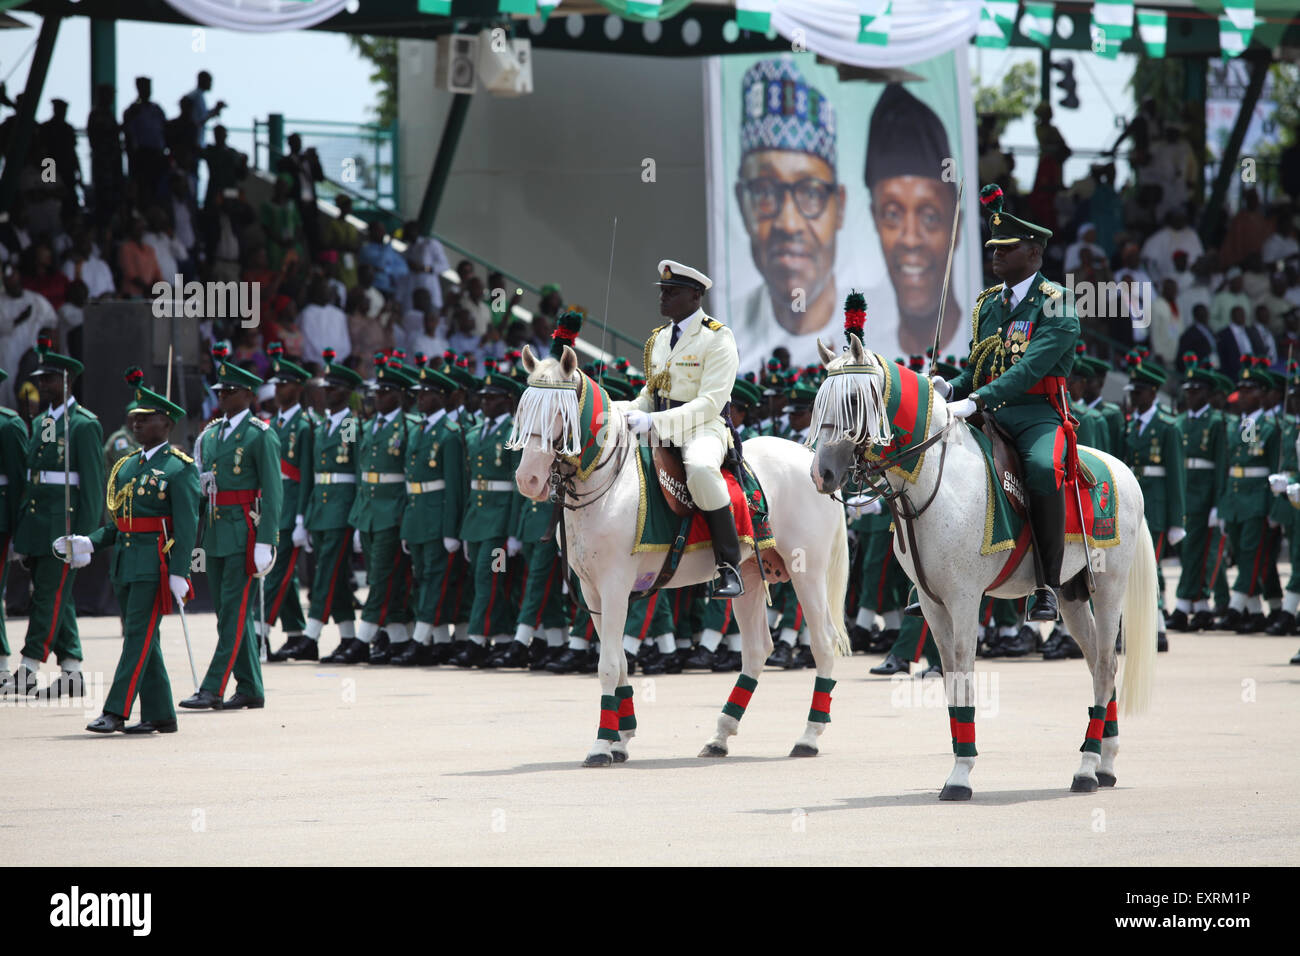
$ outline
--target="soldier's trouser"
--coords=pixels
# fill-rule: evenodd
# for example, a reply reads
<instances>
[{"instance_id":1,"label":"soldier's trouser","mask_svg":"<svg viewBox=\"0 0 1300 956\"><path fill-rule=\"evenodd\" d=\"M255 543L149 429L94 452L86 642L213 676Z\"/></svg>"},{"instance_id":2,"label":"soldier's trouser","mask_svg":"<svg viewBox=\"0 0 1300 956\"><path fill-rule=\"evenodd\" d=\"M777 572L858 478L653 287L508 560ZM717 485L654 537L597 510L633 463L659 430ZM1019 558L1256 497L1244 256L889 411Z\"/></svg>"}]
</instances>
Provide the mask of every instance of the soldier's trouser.
<instances>
[{"instance_id":1,"label":"soldier's trouser","mask_svg":"<svg viewBox=\"0 0 1300 956\"><path fill-rule=\"evenodd\" d=\"M417 622L435 625L454 623L450 612L455 604L454 595L449 591L450 577L448 570L453 556L447 552L440 537L430 542L421 544L409 543L412 570L415 582L414 615ZM459 548L455 554L460 555Z\"/></svg>"},{"instance_id":2,"label":"soldier's trouser","mask_svg":"<svg viewBox=\"0 0 1300 956\"><path fill-rule=\"evenodd\" d=\"M929 665L940 665L940 657L930 628L923 618L904 615L899 631L899 636L889 651L901 660L916 662L920 660L923 653Z\"/></svg>"},{"instance_id":3,"label":"soldier's trouser","mask_svg":"<svg viewBox=\"0 0 1300 956\"><path fill-rule=\"evenodd\" d=\"M207 575L217 617L218 643L211 663L201 683L201 689L223 697L230 677L235 676L237 691L257 699L264 698L258 643L254 626L254 608L257 597L257 580L246 572L246 556L242 553L224 557L207 556Z\"/></svg>"},{"instance_id":4,"label":"soldier's trouser","mask_svg":"<svg viewBox=\"0 0 1300 956\"><path fill-rule=\"evenodd\" d=\"M1232 558L1226 534L1215 528L1211 535L1212 542L1211 547L1213 558L1209 570L1209 584L1215 607L1222 610L1228 607L1230 599L1228 581L1228 571Z\"/></svg>"},{"instance_id":5,"label":"soldier's trouser","mask_svg":"<svg viewBox=\"0 0 1300 956\"><path fill-rule=\"evenodd\" d=\"M680 588L669 589L672 598L671 609L674 633L679 645L692 643L695 636L702 628L703 615L706 604L702 585L690 585Z\"/></svg>"},{"instance_id":6,"label":"soldier's trouser","mask_svg":"<svg viewBox=\"0 0 1300 956\"><path fill-rule=\"evenodd\" d=\"M1263 534L1266 524L1265 518L1261 516L1240 522L1226 523L1226 533L1232 546L1237 572L1232 585L1232 591L1250 596L1260 595L1264 579L1264 564L1266 556L1263 546Z\"/></svg>"},{"instance_id":7,"label":"soldier's trouser","mask_svg":"<svg viewBox=\"0 0 1300 956\"><path fill-rule=\"evenodd\" d=\"M553 540L525 543L522 552L527 570L517 623L539 629L566 626L568 622L564 607L563 580L565 565L560 562L557 542Z\"/></svg>"},{"instance_id":8,"label":"soldier's trouser","mask_svg":"<svg viewBox=\"0 0 1300 956\"><path fill-rule=\"evenodd\" d=\"M889 566L893 561L893 535L887 531L875 530L866 533L864 543L858 602L859 608L871 611L883 611L887 602L886 587L888 578Z\"/></svg>"},{"instance_id":9,"label":"soldier's trouser","mask_svg":"<svg viewBox=\"0 0 1300 956\"><path fill-rule=\"evenodd\" d=\"M281 529L280 539L285 545L277 550L275 563L265 579L263 590L265 597L264 619L268 628L273 627L278 621L286 632L292 634L302 633L306 624L299 593L298 569L303 557L301 550L288 544L291 531Z\"/></svg>"},{"instance_id":10,"label":"soldier's trouser","mask_svg":"<svg viewBox=\"0 0 1300 956\"><path fill-rule=\"evenodd\" d=\"M1271 608L1275 610L1281 607L1278 603L1283 595L1277 567L1277 560L1280 552L1282 539L1285 529L1281 526L1271 526L1266 521L1262 545L1264 549L1262 591L1263 597L1270 602Z\"/></svg>"},{"instance_id":11,"label":"soldier's trouser","mask_svg":"<svg viewBox=\"0 0 1300 956\"><path fill-rule=\"evenodd\" d=\"M630 602L623 632L625 637L630 637L637 641L652 640L662 635L673 635L673 625L669 596L661 589L635 599Z\"/></svg>"},{"instance_id":12,"label":"soldier's trouser","mask_svg":"<svg viewBox=\"0 0 1300 956\"><path fill-rule=\"evenodd\" d=\"M777 626L782 630L789 629L797 634L804 625L804 616L793 584L787 584L783 592L781 604L781 615Z\"/></svg>"},{"instance_id":13,"label":"soldier's trouser","mask_svg":"<svg viewBox=\"0 0 1300 956\"><path fill-rule=\"evenodd\" d=\"M347 528L310 532L315 561L308 617L327 623L331 616L336 623L355 621L355 615L350 584L350 557L352 541L352 530Z\"/></svg>"},{"instance_id":14,"label":"soldier's trouser","mask_svg":"<svg viewBox=\"0 0 1300 956\"><path fill-rule=\"evenodd\" d=\"M6 534L0 534L0 658L6 658L11 652L7 641L4 604L7 587L7 579L9 568L9 547L10 535ZM0 659L0 668L4 668L4 661Z\"/></svg>"},{"instance_id":15,"label":"soldier's trouser","mask_svg":"<svg viewBox=\"0 0 1300 956\"><path fill-rule=\"evenodd\" d=\"M712 511L729 506L730 500L725 480L720 471L726 450L725 442L711 434L698 434L682 447L682 455L688 489L695 504L702 511Z\"/></svg>"},{"instance_id":16,"label":"soldier's trouser","mask_svg":"<svg viewBox=\"0 0 1300 956\"><path fill-rule=\"evenodd\" d=\"M1045 402L1041 404L1017 406L1000 409L996 414L997 421L1011 436L1021 457L1027 490L1032 495L1049 495L1058 493L1064 478L1065 436L1059 416Z\"/></svg>"},{"instance_id":17,"label":"soldier's trouser","mask_svg":"<svg viewBox=\"0 0 1300 956\"><path fill-rule=\"evenodd\" d=\"M73 592L73 586L77 572L70 565L52 555L31 557L33 590L26 640L22 652L24 657L44 662L52 649L60 663L67 659L82 660Z\"/></svg>"},{"instance_id":18,"label":"soldier's trouser","mask_svg":"<svg viewBox=\"0 0 1300 956\"><path fill-rule=\"evenodd\" d=\"M169 679L164 663L159 634L163 617L156 606L159 586L156 582L135 582L115 589L123 617L124 641L113 681L104 704L104 711L126 719L130 717L136 697L141 698L141 720L155 722L175 720L176 716Z\"/></svg>"},{"instance_id":19,"label":"soldier's trouser","mask_svg":"<svg viewBox=\"0 0 1300 956\"><path fill-rule=\"evenodd\" d=\"M361 532L361 541L369 588L366 600L361 612L361 620L381 626L390 623L405 623L410 621L409 605L405 598L406 555L401 551L399 527L395 527L373 532Z\"/></svg>"},{"instance_id":20,"label":"soldier's trouser","mask_svg":"<svg viewBox=\"0 0 1300 956\"><path fill-rule=\"evenodd\" d=\"M1193 602L1208 599L1207 583L1216 555L1211 549L1214 543L1208 523L1208 514L1190 514L1186 516L1186 536L1179 544L1181 571L1176 597L1181 600Z\"/></svg>"},{"instance_id":21,"label":"soldier's trouser","mask_svg":"<svg viewBox=\"0 0 1300 956\"><path fill-rule=\"evenodd\" d=\"M981 621L995 625L1000 629L1009 627L1014 628L1019 626L1022 622L1023 617L1016 599L986 597L982 599L985 603Z\"/></svg>"},{"instance_id":22,"label":"soldier's trouser","mask_svg":"<svg viewBox=\"0 0 1300 956\"><path fill-rule=\"evenodd\" d=\"M713 630L725 636L739 633L739 626L736 619L731 599L708 599L705 604L705 609L702 620L702 629L707 630ZM668 602L665 600L664 604L669 626L667 633L672 633L671 615L667 610ZM665 632L655 631L656 634Z\"/></svg>"},{"instance_id":23,"label":"soldier's trouser","mask_svg":"<svg viewBox=\"0 0 1300 956\"><path fill-rule=\"evenodd\" d=\"M1169 549L1166 538L1166 532L1162 530L1153 534L1153 542L1155 554L1157 575L1157 586L1158 608L1163 611L1165 607L1165 582L1163 574L1162 561L1167 554ZM1158 625L1163 632L1163 617Z\"/></svg>"},{"instance_id":24,"label":"soldier's trouser","mask_svg":"<svg viewBox=\"0 0 1300 956\"><path fill-rule=\"evenodd\" d=\"M518 618L518 610L509 595L507 583L506 541L504 537L469 543L469 559L474 581L474 598L468 620L468 634L486 637L513 635Z\"/></svg>"},{"instance_id":25,"label":"soldier's trouser","mask_svg":"<svg viewBox=\"0 0 1300 956\"><path fill-rule=\"evenodd\" d=\"M1288 552L1292 570L1286 588L1287 592L1300 592L1300 521L1293 521L1288 531L1287 537L1288 541Z\"/></svg>"},{"instance_id":26,"label":"soldier's trouser","mask_svg":"<svg viewBox=\"0 0 1300 956\"><path fill-rule=\"evenodd\" d=\"M448 580L447 589L449 604L447 611L447 621L451 623L462 623L468 621L474 598L474 577L470 563L463 546L450 556L447 571ZM457 640L463 640L465 635L457 633Z\"/></svg>"}]
</instances>

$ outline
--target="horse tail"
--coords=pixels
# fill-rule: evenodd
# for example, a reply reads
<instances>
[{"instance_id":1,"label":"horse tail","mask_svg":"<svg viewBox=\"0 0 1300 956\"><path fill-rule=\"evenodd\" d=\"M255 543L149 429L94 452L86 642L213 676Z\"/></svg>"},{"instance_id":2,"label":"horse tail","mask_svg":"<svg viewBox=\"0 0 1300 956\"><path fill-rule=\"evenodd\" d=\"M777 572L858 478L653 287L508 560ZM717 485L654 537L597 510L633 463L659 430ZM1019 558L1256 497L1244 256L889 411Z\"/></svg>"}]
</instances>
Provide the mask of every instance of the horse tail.
<instances>
[{"instance_id":1,"label":"horse tail","mask_svg":"<svg viewBox=\"0 0 1300 956\"><path fill-rule=\"evenodd\" d=\"M1140 520L1139 537L1133 562L1130 567L1123 602L1121 623L1126 659L1120 698L1126 715L1144 712L1149 705L1157 656L1157 633L1158 597L1157 566L1152 538L1146 520Z\"/></svg>"},{"instance_id":2,"label":"horse tail","mask_svg":"<svg viewBox=\"0 0 1300 956\"><path fill-rule=\"evenodd\" d=\"M852 650L844 620L849 574L849 553L847 537L847 521L841 508L833 538L830 559L826 577L826 589L827 604L835 634L835 649L838 656L851 656Z\"/></svg>"}]
</instances>

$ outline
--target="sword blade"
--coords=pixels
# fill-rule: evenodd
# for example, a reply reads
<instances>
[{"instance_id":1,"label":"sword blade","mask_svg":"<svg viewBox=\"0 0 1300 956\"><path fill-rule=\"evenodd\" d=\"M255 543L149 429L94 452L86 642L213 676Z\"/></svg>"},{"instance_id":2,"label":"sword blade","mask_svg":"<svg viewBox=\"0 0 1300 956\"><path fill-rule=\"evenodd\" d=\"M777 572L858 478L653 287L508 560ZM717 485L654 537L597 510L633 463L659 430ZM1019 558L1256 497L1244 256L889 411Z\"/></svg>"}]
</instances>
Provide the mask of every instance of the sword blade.
<instances>
[{"instance_id":1,"label":"sword blade","mask_svg":"<svg viewBox=\"0 0 1300 956\"><path fill-rule=\"evenodd\" d=\"M195 666L190 637L183 602L179 600L176 602L179 613L193 680L196 692L199 690L199 683Z\"/></svg>"}]
</instances>

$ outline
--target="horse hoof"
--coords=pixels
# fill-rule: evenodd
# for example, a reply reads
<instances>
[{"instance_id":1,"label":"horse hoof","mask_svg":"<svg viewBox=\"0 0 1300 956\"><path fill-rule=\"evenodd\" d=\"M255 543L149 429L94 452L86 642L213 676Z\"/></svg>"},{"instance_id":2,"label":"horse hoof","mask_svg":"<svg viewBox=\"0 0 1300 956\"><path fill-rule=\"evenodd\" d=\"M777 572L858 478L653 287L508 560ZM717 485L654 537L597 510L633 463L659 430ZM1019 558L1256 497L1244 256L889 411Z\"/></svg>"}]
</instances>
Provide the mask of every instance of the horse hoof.
<instances>
[{"instance_id":1,"label":"horse hoof","mask_svg":"<svg viewBox=\"0 0 1300 956\"><path fill-rule=\"evenodd\" d=\"M971 787L958 785L945 785L939 796L940 801L966 801L971 799L972 795Z\"/></svg>"},{"instance_id":2,"label":"horse hoof","mask_svg":"<svg viewBox=\"0 0 1300 956\"><path fill-rule=\"evenodd\" d=\"M625 751L616 750L612 752L613 761L616 763L625 763L628 759L628 753Z\"/></svg>"},{"instance_id":3,"label":"horse hoof","mask_svg":"<svg viewBox=\"0 0 1300 956\"><path fill-rule=\"evenodd\" d=\"M1074 776L1071 788L1071 792L1089 793L1097 791L1099 780L1094 778L1083 776Z\"/></svg>"},{"instance_id":4,"label":"horse hoof","mask_svg":"<svg viewBox=\"0 0 1300 956\"><path fill-rule=\"evenodd\" d=\"M1098 771L1096 776L1099 786L1104 787L1114 787L1116 784L1116 777L1114 774Z\"/></svg>"},{"instance_id":5,"label":"horse hoof","mask_svg":"<svg viewBox=\"0 0 1300 956\"><path fill-rule=\"evenodd\" d=\"M702 758L719 758L728 756L728 751L724 748L714 744L707 744L700 752L698 756Z\"/></svg>"},{"instance_id":6,"label":"horse hoof","mask_svg":"<svg viewBox=\"0 0 1300 956\"><path fill-rule=\"evenodd\" d=\"M817 756L819 752L817 748L804 744L796 744L788 756L793 757L813 757Z\"/></svg>"},{"instance_id":7,"label":"horse hoof","mask_svg":"<svg viewBox=\"0 0 1300 956\"><path fill-rule=\"evenodd\" d=\"M582 766L587 768L594 767L606 767L611 765L613 761L610 754L602 753L589 755L584 761Z\"/></svg>"}]
</instances>

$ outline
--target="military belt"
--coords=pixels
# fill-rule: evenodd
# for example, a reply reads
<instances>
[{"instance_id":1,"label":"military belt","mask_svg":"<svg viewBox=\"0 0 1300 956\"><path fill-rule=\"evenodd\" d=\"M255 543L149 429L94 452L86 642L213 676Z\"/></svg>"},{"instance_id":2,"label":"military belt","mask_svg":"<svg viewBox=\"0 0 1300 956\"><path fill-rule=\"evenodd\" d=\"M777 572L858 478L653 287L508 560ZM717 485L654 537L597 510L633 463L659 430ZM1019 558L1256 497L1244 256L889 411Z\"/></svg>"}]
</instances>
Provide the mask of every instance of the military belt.
<instances>
[{"instance_id":1,"label":"military belt","mask_svg":"<svg viewBox=\"0 0 1300 956\"><path fill-rule=\"evenodd\" d=\"M470 486L472 490L494 492L501 492L514 491L516 487L514 483L509 481L476 479L470 482Z\"/></svg>"},{"instance_id":2,"label":"military belt","mask_svg":"<svg viewBox=\"0 0 1300 956\"><path fill-rule=\"evenodd\" d=\"M1215 468L1215 463L1211 460L1200 458L1187 458L1185 464L1187 469L1192 470L1211 470Z\"/></svg>"},{"instance_id":3,"label":"military belt","mask_svg":"<svg viewBox=\"0 0 1300 956\"><path fill-rule=\"evenodd\" d=\"M1262 466L1250 467L1234 466L1229 469L1229 476L1235 478L1248 478L1267 477L1270 473L1268 468Z\"/></svg>"},{"instance_id":4,"label":"military belt","mask_svg":"<svg viewBox=\"0 0 1300 956\"><path fill-rule=\"evenodd\" d=\"M405 474L401 472L388 473L372 472L364 472L361 477L363 482L369 484L382 484L401 483L405 482Z\"/></svg>"},{"instance_id":5,"label":"military belt","mask_svg":"<svg viewBox=\"0 0 1300 956\"><path fill-rule=\"evenodd\" d=\"M434 481L422 482L407 482L407 491L411 494L417 494L441 490L445 488L445 480L439 479Z\"/></svg>"},{"instance_id":6,"label":"military belt","mask_svg":"<svg viewBox=\"0 0 1300 956\"><path fill-rule=\"evenodd\" d=\"M1165 467L1161 465L1148 465L1142 467L1142 475L1145 477L1164 477L1166 473Z\"/></svg>"},{"instance_id":7,"label":"military belt","mask_svg":"<svg viewBox=\"0 0 1300 956\"><path fill-rule=\"evenodd\" d=\"M336 472L314 472L314 480L316 484L355 484L357 480L356 475L352 473Z\"/></svg>"},{"instance_id":8,"label":"military belt","mask_svg":"<svg viewBox=\"0 0 1300 956\"><path fill-rule=\"evenodd\" d=\"M46 471L32 470L29 479L32 483L58 485L65 485L65 471ZM67 483L73 485L79 485L79 473L74 471L66 474Z\"/></svg>"}]
</instances>

